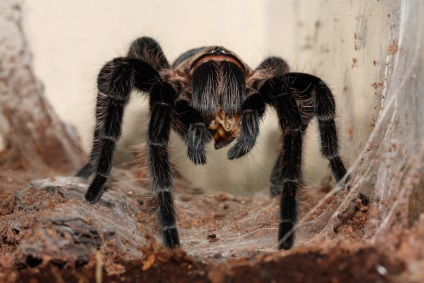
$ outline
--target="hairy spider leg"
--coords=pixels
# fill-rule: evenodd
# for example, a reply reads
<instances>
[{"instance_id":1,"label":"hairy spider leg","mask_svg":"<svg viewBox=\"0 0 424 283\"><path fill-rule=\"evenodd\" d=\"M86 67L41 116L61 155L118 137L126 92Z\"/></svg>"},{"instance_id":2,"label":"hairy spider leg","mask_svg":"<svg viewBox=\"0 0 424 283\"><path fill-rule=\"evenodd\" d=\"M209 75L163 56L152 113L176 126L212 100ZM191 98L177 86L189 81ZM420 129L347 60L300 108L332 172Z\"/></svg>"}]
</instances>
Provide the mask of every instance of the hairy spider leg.
<instances>
[{"instance_id":1,"label":"hairy spider leg","mask_svg":"<svg viewBox=\"0 0 424 283\"><path fill-rule=\"evenodd\" d=\"M301 112L303 117L302 120L306 127L311 116L316 115L318 122L318 127L320 138L321 153L329 162L330 168L336 181L341 181L346 174L346 169L340 157L337 130L335 121L336 109L336 105L334 97L331 91L325 83L319 78L312 75L301 73L287 73L285 78L290 87L297 90L297 100L300 105L312 105L313 107L307 106L302 108ZM347 176L344 181L347 182L349 178Z\"/></svg>"},{"instance_id":2,"label":"hairy spider leg","mask_svg":"<svg viewBox=\"0 0 424 283\"><path fill-rule=\"evenodd\" d=\"M159 204L158 216L165 245L172 248L180 244L177 230L175 226L175 214L171 192L172 184L172 179L167 146L168 144L172 113L175 100L175 91L169 84L159 81L158 69L169 66L166 59L157 43L150 38L140 38L132 43L127 57L114 59L106 64L99 73L98 82L99 92L96 107L96 127L94 133L94 141L89 163L80 170L78 174L89 177L93 168L97 173L86 194L86 199L91 203L97 202L103 193L104 187L111 170L115 145L121 134L121 128L124 109L129 99L130 91L134 87L142 91L150 91L150 104L151 116L148 134L149 154L149 168L151 176L151 185L157 196Z\"/></svg>"},{"instance_id":3,"label":"hairy spider leg","mask_svg":"<svg viewBox=\"0 0 424 283\"><path fill-rule=\"evenodd\" d=\"M89 162L76 174L77 176L87 178L95 171L96 175L89 188L85 198L93 204L99 200L103 192L105 184L111 170L113 155L117 141L121 134L121 125L125 106L128 102L131 89L134 87L142 91L149 91L152 84L156 81L159 76L158 72L147 63L141 60L153 55L161 65L155 65L156 69L169 64L161 53L161 49L155 41L149 38L141 38L132 43L128 53L130 57L125 58L121 57L108 62L100 71L97 82L99 91L96 104L96 124L94 132L93 147L90 156Z\"/></svg>"},{"instance_id":4,"label":"hairy spider leg","mask_svg":"<svg viewBox=\"0 0 424 283\"><path fill-rule=\"evenodd\" d=\"M277 77L268 80L264 83L260 90L266 102L275 108L283 135L283 144L271 174L270 183L271 195L281 195L280 210L280 220L278 236L279 244L278 249L290 249L294 243L295 236L292 230L294 227L297 217L297 204L296 195L297 191L300 186L303 136L303 130L305 127L302 123L301 115L291 89L281 77Z\"/></svg>"},{"instance_id":5,"label":"hairy spider leg","mask_svg":"<svg viewBox=\"0 0 424 283\"><path fill-rule=\"evenodd\" d=\"M94 203L98 201L103 193L104 187L111 170L114 151L122 130L122 121L124 113L124 109L129 100L131 90L134 85L143 90L149 89L152 83L158 78L158 73L146 63L140 60L120 57L108 62L101 70L98 77L98 93L96 107L96 124L94 134L94 141L89 163L91 168L95 171L96 175L89 188L86 194L86 198L90 203Z\"/></svg>"},{"instance_id":6,"label":"hairy spider leg","mask_svg":"<svg viewBox=\"0 0 424 283\"><path fill-rule=\"evenodd\" d=\"M149 163L149 167L151 187L157 196L158 204L158 219L162 232L163 241L166 247L174 247L179 245L179 239L178 232L176 228L176 219L172 193L173 183L173 177L169 157L168 146L170 131L173 120L176 92L170 84L159 80L149 91L150 119L148 131ZM133 42L128 53L128 57L136 58L145 61L158 71L165 68L169 68L169 64L158 43L150 37L142 37Z\"/></svg>"},{"instance_id":7,"label":"hairy spider leg","mask_svg":"<svg viewBox=\"0 0 424 283\"><path fill-rule=\"evenodd\" d=\"M280 221L278 235L278 248L288 250L294 245L295 235L293 229L297 219L297 200L296 198L297 192L300 186L303 137L303 133L300 129L295 131L291 131L285 134L283 140L283 147L280 153L271 175L271 191L272 195L281 195L280 208Z\"/></svg>"},{"instance_id":8,"label":"hairy spider leg","mask_svg":"<svg viewBox=\"0 0 424 283\"><path fill-rule=\"evenodd\" d=\"M150 93L150 106L151 114L148 132L149 162L151 185L152 189L156 193L159 204L158 217L159 223L162 230L162 234L164 245L168 247L175 247L180 244L178 233L176 226L176 219L172 193L173 183L173 179L169 157L168 146L169 138L173 116L173 111L175 104L175 100L176 92L172 86L165 82L158 82L152 89Z\"/></svg>"},{"instance_id":9,"label":"hairy spider leg","mask_svg":"<svg viewBox=\"0 0 424 283\"><path fill-rule=\"evenodd\" d=\"M90 154L89 160L86 165L81 168L76 174L75 177L80 177L86 179L90 177L96 169L95 168L98 161L99 155L99 150L101 146L101 139L100 139L102 128L102 124L104 124L104 115L103 113L107 107L104 100L103 96L102 96L99 91L96 103L96 123L94 131L92 150Z\"/></svg>"},{"instance_id":10,"label":"hairy spider leg","mask_svg":"<svg viewBox=\"0 0 424 283\"><path fill-rule=\"evenodd\" d=\"M335 118L335 100L330 90L324 82L320 80L316 85L315 89L316 91L316 112L320 136L321 150L322 155L329 160L331 170L337 182L339 182L346 174L346 169L339 154L339 150L337 130L334 118ZM345 181L349 181L347 176Z\"/></svg>"},{"instance_id":11,"label":"hairy spider leg","mask_svg":"<svg viewBox=\"0 0 424 283\"><path fill-rule=\"evenodd\" d=\"M133 75L135 78L134 85L138 90L149 92L153 79L159 76L158 74L152 71L150 66L146 67L139 60L143 61L149 64L158 72L163 68L168 68L169 64L159 44L154 39L147 37L142 37L133 41L128 51L127 58L132 58L128 61L133 67ZM90 155L89 162L78 171L75 176L84 178L86 179L90 177L96 169L95 168L98 158L101 139L102 119L99 119L102 114L97 112L104 111L106 106L103 99L99 99L98 97L96 105L96 125L94 130L93 149ZM107 63L103 69L99 74L98 81L99 89L100 87L100 83L104 86L111 74L107 74L108 69L114 68L112 60L111 62ZM118 61L123 59L116 58Z\"/></svg>"},{"instance_id":12,"label":"hairy spider leg","mask_svg":"<svg viewBox=\"0 0 424 283\"><path fill-rule=\"evenodd\" d=\"M329 161L334 177L338 182L347 173L338 152L338 146L337 131L334 120L335 114L335 100L330 90L322 80L312 75L301 73L287 73L280 77L270 79L265 82L260 90L266 101L276 109L281 128L284 134L282 150L279 155L271 175L271 194L276 195L281 194L280 221L278 237L279 241L279 249L289 249L293 246L295 237L293 229L297 216L297 209L296 192L300 186L303 134L307 127L309 122L313 115L317 115L321 140L321 152Z\"/></svg>"}]
</instances>

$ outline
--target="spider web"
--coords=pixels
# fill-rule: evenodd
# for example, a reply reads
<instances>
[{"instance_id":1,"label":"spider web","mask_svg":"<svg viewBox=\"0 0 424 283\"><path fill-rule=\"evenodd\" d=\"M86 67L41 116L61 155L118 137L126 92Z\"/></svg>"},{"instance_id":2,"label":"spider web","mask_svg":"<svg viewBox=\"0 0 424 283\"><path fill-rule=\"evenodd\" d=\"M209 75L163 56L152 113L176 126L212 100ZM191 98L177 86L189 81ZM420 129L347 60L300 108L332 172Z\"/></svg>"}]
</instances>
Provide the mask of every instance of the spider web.
<instances>
[{"instance_id":1,"label":"spider web","mask_svg":"<svg viewBox=\"0 0 424 283\"><path fill-rule=\"evenodd\" d=\"M344 215L351 210L359 191L366 194L370 199L368 219L361 228L361 238L367 243L383 242L390 234L409 226L415 222L423 211L423 179L422 174L424 158L423 128L424 114L422 110L424 106L424 98L422 94L424 87L422 74L423 74L424 39L421 33L414 37L409 36L410 32L420 23L424 23L418 12L419 8L424 8L424 3L417 1L401 1L400 6L399 25L393 25L390 31L391 43L388 52L384 86L380 109L375 126L362 153L351 165L348 173L352 176L350 193L339 192L337 187L327 194L322 200L300 219L297 229L302 239L313 239L317 237L327 238L336 236L334 231L345 221ZM315 211L330 198L333 198L330 205L317 218L310 220Z\"/></svg>"},{"instance_id":2,"label":"spider web","mask_svg":"<svg viewBox=\"0 0 424 283\"><path fill-rule=\"evenodd\" d=\"M338 243L335 239L345 240L354 239L357 243L367 245L384 244L390 236L414 225L423 211L424 203L424 193L422 172L424 164L424 132L423 128L424 116L423 76L424 38L420 33L410 36L412 31L418 26L422 26L424 21L417 11L424 9L424 3L417 1L400 1L398 11L391 12L392 18L398 12L398 19L393 19L394 24L390 28L390 46L388 47L384 86L380 108L375 125L365 147L355 160L350 164L349 173L352 178L349 183L350 191L340 190L340 186L335 186L327 193L313 193L314 188L302 189L300 200L300 218L296 227L296 247L309 247L328 242ZM228 235L226 230L232 230L233 238L220 239L219 245L213 245L193 239L196 232L181 231L188 244L183 247L190 253L204 256L217 254L226 256L246 255L259 251L274 251L277 229L271 227L277 227L278 201L268 199L259 193L252 201L253 205L247 208L232 220L236 220L238 224L228 223L220 228L219 233ZM368 197L370 204L363 204L359 199L359 193ZM238 227L240 234L234 234L234 225ZM263 220L274 225L264 227Z\"/></svg>"}]
</instances>

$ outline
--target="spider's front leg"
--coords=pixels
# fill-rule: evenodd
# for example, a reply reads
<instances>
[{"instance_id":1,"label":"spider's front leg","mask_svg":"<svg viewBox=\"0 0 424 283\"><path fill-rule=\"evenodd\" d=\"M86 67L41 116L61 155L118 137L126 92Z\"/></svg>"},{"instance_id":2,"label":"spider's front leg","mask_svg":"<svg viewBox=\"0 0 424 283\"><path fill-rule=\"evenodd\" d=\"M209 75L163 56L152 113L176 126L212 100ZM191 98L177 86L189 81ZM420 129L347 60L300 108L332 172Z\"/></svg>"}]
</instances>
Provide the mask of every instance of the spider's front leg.
<instances>
[{"instance_id":1,"label":"spider's front leg","mask_svg":"<svg viewBox=\"0 0 424 283\"><path fill-rule=\"evenodd\" d=\"M121 125L125 106L129 100L131 89L134 87L142 91L149 91L153 83L155 83L159 77L158 70L168 67L169 65L158 43L152 39L147 37L143 37L136 40L131 44L127 57L123 57L117 58L105 64L99 73L97 83L99 92L98 93L96 105L96 123L94 133L93 145L89 161L75 176L87 178L95 172L96 175L89 188L85 198L93 204L99 200L103 192L106 181L110 173L115 145L121 134Z\"/></svg>"},{"instance_id":2,"label":"spider's front leg","mask_svg":"<svg viewBox=\"0 0 424 283\"><path fill-rule=\"evenodd\" d=\"M90 157L89 162L76 173L76 177L81 177L86 179L96 172L102 146L102 137L104 134L104 128L109 126L105 122L106 115L115 108L109 106L110 103L114 103L118 106L118 101L125 102L117 108L124 109L125 105L129 98L129 93L133 87L143 91L148 92L153 84L159 76L158 72L162 69L169 67L169 63L164 55L160 46L154 39L147 37L141 37L132 42L126 58L117 58L105 64L99 74L97 83L99 91L96 106L96 124L94 133L93 146ZM120 125L122 121L118 119L113 127L118 130L119 134L113 138L119 139L120 134Z\"/></svg>"},{"instance_id":3,"label":"spider's front leg","mask_svg":"<svg viewBox=\"0 0 424 283\"><path fill-rule=\"evenodd\" d=\"M125 107L129 99L130 92L134 84L143 89L149 89L152 82L156 80L158 74L151 66L144 62L137 59L121 58L117 58L105 64L101 70L98 77L98 93L96 107L96 124L94 134L93 148L91 154L89 163L78 172L77 176L88 177L93 170L96 174L85 196L90 203L94 203L98 201L103 193L104 187L111 170L114 150L117 142L121 135L122 121Z\"/></svg>"},{"instance_id":4,"label":"spider's front leg","mask_svg":"<svg viewBox=\"0 0 424 283\"><path fill-rule=\"evenodd\" d=\"M170 132L175 104L175 99L176 93L174 89L170 84L163 82L158 82L152 89L150 95L150 105L151 115L148 132L149 162L149 167L151 179L151 186L157 197L159 205L158 216L159 223L162 230L163 242L166 247L175 247L180 244L178 232L176 226L176 220L172 194L171 190L173 186L173 178L169 159L168 146Z\"/></svg>"}]
</instances>

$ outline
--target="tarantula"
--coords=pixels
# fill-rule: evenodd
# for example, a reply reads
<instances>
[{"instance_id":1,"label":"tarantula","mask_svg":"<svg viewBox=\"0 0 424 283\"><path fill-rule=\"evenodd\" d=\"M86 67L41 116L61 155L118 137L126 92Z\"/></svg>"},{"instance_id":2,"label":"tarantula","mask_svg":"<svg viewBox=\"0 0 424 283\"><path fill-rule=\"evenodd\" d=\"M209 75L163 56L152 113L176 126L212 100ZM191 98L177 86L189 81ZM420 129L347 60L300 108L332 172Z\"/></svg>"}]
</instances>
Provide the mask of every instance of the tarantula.
<instances>
[{"instance_id":1,"label":"tarantula","mask_svg":"<svg viewBox=\"0 0 424 283\"><path fill-rule=\"evenodd\" d=\"M172 194L173 180L169 158L168 145L171 128L179 134L187 145L187 155L194 164L206 164L205 145L213 139L215 149L223 148L235 140L227 155L230 160L242 157L254 147L266 106L272 106L276 111L283 138L280 151L270 178L270 188L272 196L281 196L278 241L278 249L289 249L293 246L295 237L293 231L297 216L296 194L300 185L303 136L311 117L317 116L320 135L321 153L328 159L335 179L339 181L346 175L346 169L339 155L337 132L335 122L335 101L331 91L321 79L309 74L288 71L288 66L284 60L277 57L269 57L253 70L234 53L220 46L202 47L189 50L180 56L170 66L158 43L153 38L143 37L132 42L126 57L120 57L106 63L99 73L97 81L98 89L93 147L88 163L76 175L86 178L95 173L85 197L88 202L95 203L101 198L106 182L111 170L114 151L121 132L124 110L133 89L149 93L150 120L148 129L149 167L151 187L158 199L158 219L162 232L164 246L173 248L180 245Z\"/></svg>"}]
</instances>

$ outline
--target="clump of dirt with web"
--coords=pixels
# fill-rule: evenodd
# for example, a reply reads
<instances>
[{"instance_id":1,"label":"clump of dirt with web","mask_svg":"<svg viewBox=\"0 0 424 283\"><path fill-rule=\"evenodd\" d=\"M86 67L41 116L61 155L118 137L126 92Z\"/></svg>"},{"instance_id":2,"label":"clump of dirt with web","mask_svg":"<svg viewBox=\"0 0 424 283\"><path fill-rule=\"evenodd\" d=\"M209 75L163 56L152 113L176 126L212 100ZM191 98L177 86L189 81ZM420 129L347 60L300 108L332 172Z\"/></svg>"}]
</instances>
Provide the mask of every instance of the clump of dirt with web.
<instances>
[{"instance_id":1,"label":"clump of dirt with web","mask_svg":"<svg viewBox=\"0 0 424 283\"><path fill-rule=\"evenodd\" d=\"M287 282L357 282L423 282L424 240L423 194L424 134L423 130L424 84L423 55L424 37L418 33L413 37L405 36L411 27L424 24L418 12L424 4L416 0L400 5L398 25L393 25L390 36L396 40L396 48L388 46L386 77L380 111L367 145L349 169L351 179L345 190L333 184L321 184L303 187L300 193L300 218L296 227L296 244L291 251L277 251L278 199L269 197L267 190L250 198L235 196L225 193L209 194L181 180L176 180L175 197L182 247L174 250L164 248L160 243L156 215L156 204L143 173L132 168L114 168L106 193L96 205L90 205L83 199L89 183L73 176L85 157L78 145L78 139L72 129L60 122L44 98L30 67L30 56L19 24L21 13L16 3L0 13L9 25L10 35L14 30L23 38L13 39L3 35L2 40L14 42L16 49L2 50L4 66L0 71L0 82L6 93L0 99L3 118L8 126L5 135L5 148L1 154L0 193L0 282L72 281L85 282Z\"/></svg>"},{"instance_id":2,"label":"clump of dirt with web","mask_svg":"<svg viewBox=\"0 0 424 283\"><path fill-rule=\"evenodd\" d=\"M58 177L29 181L28 185L16 184L20 189L2 201L2 258L0 262L5 282L12 282L16 279L23 281L34 277L41 281L54 277L72 281L81 280L103 282L165 281L170 282L241 282L247 280L254 283L273 280L312 281L317 277L327 281L336 278L342 281L365 279L370 281L384 280L405 270L405 262L394 258L379 247L366 245L361 239L364 224L367 220L368 208L359 201L350 203L352 210L335 229L330 241L327 236L310 239L300 239L293 250L277 252L276 241L278 218L278 200L270 198L264 194L250 198L236 197L225 194L208 194L192 189L183 182L177 184L176 202L182 245L181 249L165 249L157 238L159 233L156 221L156 206L151 194L147 189L139 188L139 183L129 184L121 180L136 179L125 170L115 170L108 192L97 205L91 205L85 202L83 196L88 187L77 178ZM314 203L326 194L321 187L315 186L304 190L301 197L304 203ZM328 198L328 202L319 207L310 219L315 220L338 198L344 199L344 194ZM301 205L302 215L308 212L309 205ZM305 190L316 191L311 196Z\"/></svg>"}]
</instances>

